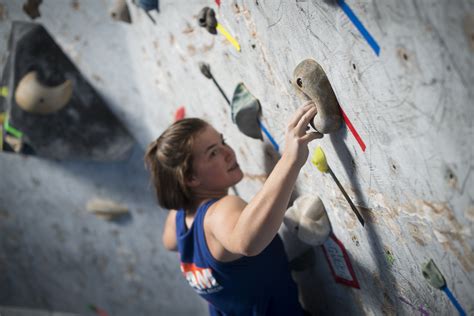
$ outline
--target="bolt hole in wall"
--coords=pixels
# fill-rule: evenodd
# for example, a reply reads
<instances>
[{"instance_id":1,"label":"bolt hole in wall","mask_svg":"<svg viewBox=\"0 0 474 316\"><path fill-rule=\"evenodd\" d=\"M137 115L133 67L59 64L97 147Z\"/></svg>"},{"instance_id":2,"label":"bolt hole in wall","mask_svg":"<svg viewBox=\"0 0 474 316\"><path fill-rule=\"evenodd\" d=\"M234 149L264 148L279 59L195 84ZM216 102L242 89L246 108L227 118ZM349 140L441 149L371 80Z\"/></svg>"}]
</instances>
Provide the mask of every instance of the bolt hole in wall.
<instances>
[{"instance_id":1,"label":"bolt hole in wall","mask_svg":"<svg viewBox=\"0 0 474 316\"><path fill-rule=\"evenodd\" d=\"M354 64L352 64L353 69L356 70L356 65Z\"/></svg>"},{"instance_id":2,"label":"bolt hole in wall","mask_svg":"<svg viewBox=\"0 0 474 316\"><path fill-rule=\"evenodd\" d=\"M297 78L297 84L300 88L301 87L303 86L302 79L301 78Z\"/></svg>"}]
</instances>

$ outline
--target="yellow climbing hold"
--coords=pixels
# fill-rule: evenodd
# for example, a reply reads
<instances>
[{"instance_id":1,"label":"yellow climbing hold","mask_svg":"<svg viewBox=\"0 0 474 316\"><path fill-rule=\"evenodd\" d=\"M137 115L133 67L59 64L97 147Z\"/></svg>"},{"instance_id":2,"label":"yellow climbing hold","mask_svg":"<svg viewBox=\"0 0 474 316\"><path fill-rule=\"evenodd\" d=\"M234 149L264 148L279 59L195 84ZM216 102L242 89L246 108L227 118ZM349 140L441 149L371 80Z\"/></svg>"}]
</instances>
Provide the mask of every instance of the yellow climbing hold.
<instances>
[{"instance_id":1,"label":"yellow climbing hold","mask_svg":"<svg viewBox=\"0 0 474 316\"><path fill-rule=\"evenodd\" d=\"M329 168L327 162L324 152L321 147L318 146L314 151L312 156L311 161L318 169L320 171L324 173L327 172Z\"/></svg>"},{"instance_id":2,"label":"yellow climbing hold","mask_svg":"<svg viewBox=\"0 0 474 316\"><path fill-rule=\"evenodd\" d=\"M230 35L230 34L219 22L216 27L216 28L221 34L225 36L228 41L235 47L238 52L240 52L241 49L239 44L235 38Z\"/></svg>"},{"instance_id":3,"label":"yellow climbing hold","mask_svg":"<svg viewBox=\"0 0 474 316\"><path fill-rule=\"evenodd\" d=\"M4 97L8 97L9 91L7 86L1 86L0 89L0 96Z\"/></svg>"}]
</instances>

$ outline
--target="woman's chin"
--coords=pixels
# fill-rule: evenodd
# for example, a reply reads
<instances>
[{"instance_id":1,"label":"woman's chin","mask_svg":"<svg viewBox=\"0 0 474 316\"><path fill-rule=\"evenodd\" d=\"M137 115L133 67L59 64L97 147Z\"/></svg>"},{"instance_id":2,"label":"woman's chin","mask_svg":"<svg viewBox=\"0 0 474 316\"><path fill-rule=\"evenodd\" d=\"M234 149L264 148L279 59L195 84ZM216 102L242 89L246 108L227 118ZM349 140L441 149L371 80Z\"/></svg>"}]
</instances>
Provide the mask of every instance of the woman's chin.
<instances>
[{"instance_id":1,"label":"woman's chin","mask_svg":"<svg viewBox=\"0 0 474 316\"><path fill-rule=\"evenodd\" d=\"M235 171L236 175L235 174L234 180L232 186L237 184L242 180L244 176L243 173L239 167L238 170Z\"/></svg>"}]
</instances>

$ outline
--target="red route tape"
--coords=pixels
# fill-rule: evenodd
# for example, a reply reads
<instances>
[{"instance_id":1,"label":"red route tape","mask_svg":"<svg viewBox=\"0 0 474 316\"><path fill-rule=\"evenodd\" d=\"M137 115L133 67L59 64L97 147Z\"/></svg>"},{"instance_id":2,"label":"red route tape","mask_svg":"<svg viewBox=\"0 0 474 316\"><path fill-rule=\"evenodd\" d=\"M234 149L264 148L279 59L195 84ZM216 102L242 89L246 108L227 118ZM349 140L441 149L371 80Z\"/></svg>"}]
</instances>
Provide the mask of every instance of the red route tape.
<instances>
[{"instance_id":1,"label":"red route tape","mask_svg":"<svg viewBox=\"0 0 474 316\"><path fill-rule=\"evenodd\" d=\"M175 115L175 121L178 121L184 119L185 115L185 110L184 106L181 106L176 110Z\"/></svg>"},{"instance_id":2,"label":"red route tape","mask_svg":"<svg viewBox=\"0 0 474 316\"><path fill-rule=\"evenodd\" d=\"M359 144L363 152L365 152L366 146L362 139L358 133L341 107L340 108L341 112L344 120L347 126Z\"/></svg>"}]
</instances>

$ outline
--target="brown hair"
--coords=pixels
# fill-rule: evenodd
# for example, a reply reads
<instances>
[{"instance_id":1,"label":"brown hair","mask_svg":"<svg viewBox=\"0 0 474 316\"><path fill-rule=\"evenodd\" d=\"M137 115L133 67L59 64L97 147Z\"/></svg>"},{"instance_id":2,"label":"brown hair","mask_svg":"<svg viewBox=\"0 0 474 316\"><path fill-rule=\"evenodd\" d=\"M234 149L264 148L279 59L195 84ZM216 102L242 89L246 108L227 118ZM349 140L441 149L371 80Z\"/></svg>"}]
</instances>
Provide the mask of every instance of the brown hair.
<instances>
[{"instance_id":1,"label":"brown hair","mask_svg":"<svg viewBox=\"0 0 474 316\"><path fill-rule=\"evenodd\" d=\"M186 179L192 175L192 151L194 142L197 134L203 130L209 124L203 120L196 118L187 118L175 122L162 133L156 140L149 144L144 158L146 167L151 172L151 180L155 188L159 204L164 208L177 210L181 208L188 209L192 207L193 202L190 190L185 183Z\"/></svg>"}]
</instances>

